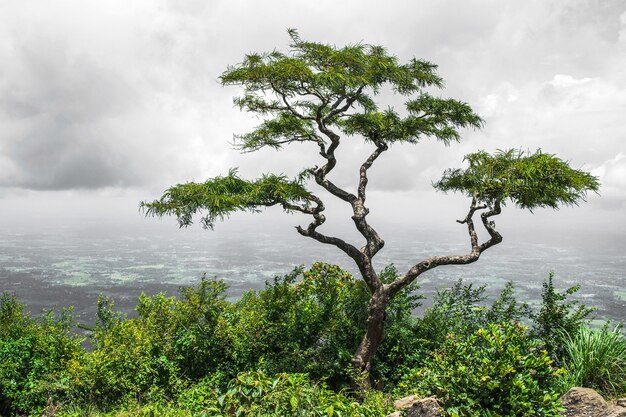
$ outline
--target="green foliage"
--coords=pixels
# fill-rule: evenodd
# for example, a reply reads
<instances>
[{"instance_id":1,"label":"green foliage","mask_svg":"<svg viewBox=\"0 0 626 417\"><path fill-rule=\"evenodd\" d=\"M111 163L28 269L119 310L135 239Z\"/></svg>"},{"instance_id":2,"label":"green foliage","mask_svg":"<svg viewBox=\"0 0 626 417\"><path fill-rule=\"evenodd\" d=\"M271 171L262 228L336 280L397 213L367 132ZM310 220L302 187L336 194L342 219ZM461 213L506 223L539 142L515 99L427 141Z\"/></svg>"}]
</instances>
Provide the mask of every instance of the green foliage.
<instances>
[{"instance_id":1,"label":"green foliage","mask_svg":"<svg viewBox=\"0 0 626 417\"><path fill-rule=\"evenodd\" d=\"M555 288L553 282L554 275L551 271L547 280L543 280L542 301L541 307L538 313L532 315L533 325L531 332L533 337L540 339L554 360L559 361L559 358L563 356L565 342L581 328L587 324L589 315L596 309L588 308L581 304L576 300L568 300L567 297L572 295L579 291L580 287L579 285L574 286L567 289L563 293L559 293Z\"/></svg>"},{"instance_id":2,"label":"green foliage","mask_svg":"<svg viewBox=\"0 0 626 417\"><path fill-rule=\"evenodd\" d=\"M540 150L527 154L519 150L511 149L504 151L499 151L492 155L484 151L468 154L464 159L470 164L467 169L447 169L441 180L434 184L435 188L441 191L459 191L491 206L496 202L506 203L508 199L522 209L532 210L539 207L549 207L555 209L562 205L575 205L586 197L588 191L598 192L599 186L597 178L586 172L573 169L564 161L553 155L544 153Z\"/></svg>"},{"instance_id":3,"label":"green foliage","mask_svg":"<svg viewBox=\"0 0 626 417\"><path fill-rule=\"evenodd\" d=\"M564 351L564 360L567 372L564 377L564 391L574 386L580 386L593 388L610 397L616 397L626 393L626 341L619 326L611 329L606 326L600 330L596 330L581 326L576 333L572 333L566 337Z\"/></svg>"},{"instance_id":4,"label":"green foliage","mask_svg":"<svg viewBox=\"0 0 626 417\"><path fill-rule=\"evenodd\" d=\"M304 374L279 374L271 377L262 372L246 372L238 375L229 382L227 387L223 389L214 380L206 379L183 390L174 401L166 402L155 401L147 404L131 403L112 411L105 413L85 407L81 408L67 407L58 413L59 417L130 417L139 416L152 417L156 416L171 417L219 417L224 416L255 417L259 416L276 417L322 417L377 417L388 414L392 408L390 399L379 392L369 392L361 402L357 402L341 392L337 393L327 388L325 384L313 382Z\"/></svg>"},{"instance_id":5,"label":"green foliage","mask_svg":"<svg viewBox=\"0 0 626 417\"><path fill-rule=\"evenodd\" d=\"M443 88L443 80L435 73L436 65L416 58L405 64L399 63L396 57L388 54L383 47L363 44L351 45L340 48L334 46L302 40L294 30L290 30L290 51L247 55L241 63L228 69L221 77L223 85L239 85L244 87L244 94L234 101L242 110L270 117L252 132L237 137L238 145L243 150L256 150L265 146L280 148L283 144L308 141L318 143L324 140L318 131L320 122L327 129L335 128L346 135L360 135L367 141L402 142L416 143L421 136L433 136L447 143L459 139L457 128L470 126L479 127L482 121L467 104L454 100L433 97L424 91L427 87ZM405 116L391 107L382 111L373 99L385 85L398 94L409 98L405 105Z\"/></svg>"},{"instance_id":6,"label":"green foliage","mask_svg":"<svg viewBox=\"0 0 626 417\"><path fill-rule=\"evenodd\" d=\"M485 328L481 328L468 337L459 338L451 334L422 369L417 370L407 376L400 386L404 388L413 388L425 395L436 395L444 403L447 414L451 416L538 416L559 416L558 392L553 389L560 372L554 368L547 352L539 349L538 343L529 338L523 325L516 323L491 324Z\"/></svg>"},{"instance_id":7,"label":"green foliage","mask_svg":"<svg viewBox=\"0 0 626 417\"><path fill-rule=\"evenodd\" d=\"M236 170L231 170L227 176L212 178L203 183L189 183L176 185L168 189L159 200L151 202L142 202L141 207L148 216L176 215L181 228L188 226L193 222L193 215L200 211L206 211L201 220L204 227L213 229L216 220L222 220L232 212L245 210L256 212L260 208L281 204L287 211L291 203L302 203L306 205L310 202L311 196L304 188L301 179L290 181L283 175L268 174L255 181L247 181L238 177Z\"/></svg>"},{"instance_id":8,"label":"green foliage","mask_svg":"<svg viewBox=\"0 0 626 417\"><path fill-rule=\"evenodd\" d=\"M60 416L215 416L240 410L240 415L329 415L385 415L389 404L382 392L368 392L359 404L345 395L352 353L360 339L366 322L369 293L365 283L333 265L315 263L308 271L301 268L267 283L264 290L248 292L233 304L225 299L226 285L221 281L203 278L195 287L181 289L178 299L160 294L140 297L134 318L127 318L114 310L112 302L104 296L98 299L97 321L92 331L90 352L81 347L81 339L70 331L74 323L69 310L57 315L49 312L32 319L15 298L5 293L0 298L0 415L41 415L46 408ZM544 285L543 304L536 314L515 299L512 283L507 284L496 301L487 305L484 288L457 282L452 288L439 291L432 307L419 320L411 313L421 303L414 284L397 295L387 307L386 337L374 360L371 375L375 385L404 396L410 390L436 394L445 400L451 415L539 415L538 409L550 416L557 387L562 390L574 383L592 386L612 395L624 389L625 341L618 331L588 332L585 318L589 310L567 299L576 289L560 293L554 289L551 275ZM554 365L542 347L561 336L566 349L551 352L570 372L561 376L556 386ZM391 265L379 273L383 282L392 282L398 274ZM534 328L528 334L518 321L530 321Z\"/></svg>"},{"instance_id":9,"label":"green foliage","mask_svg":"<svg viewBox=\"0 0 626 417\"><path fill-rule=\"evenodd\" d=\"M432 306L426 311L417 328L418 336L429 350L433 350L439 347L446 339L449 334L453 334L457 337L468 337L479 329L484 328L493 323L512 322L518 322L528 318L531 314L529 306L524 303L519 304L513 295L514 287L513 282L507 282L499 296L489 308L485 303L486 297L485 291L487 286L476 287L472 284L464 284L462 280L458 280L451 288L438 290Z\"/></svg>"},{"instance_id":10,"label":"green foliage","mask_svg":"<svg viewBox=\"0 0 626 417\"><path fill-rule=\"evenodd\" d=\"M173 392L176 388L179 368L173 358L171 340L172 330L171 311L173 299L158 295L151 298L141 295L138 310L145 309L159 310L158 314L123 320L106 329L98 330L94 336L94 350L89 357L83 389L87 401L96 401L103 406L119 404L135 398L140 401Z\"/></svg>"},{"instance_id":11,"label":"green foliage","mask_svg":"<svg viewBox=\"0 0 626 417\"><path fill-rule=\"evenodd\" d=\"M82 388L88 402L96 398L101 405L113 405L133 399L143 402L144 398L157 398L163 395L170 396L182 387L185 380L197 380L211 373L220 373L224 368L234 373L230 368L229 350L225 344L228 329L227 318L233 306L225 300L224 292L226 288L224 282L203 278L196 288L181 289L181 296L179 300L159 294L151 297L142 295L136 308L139 317L123 320L111 310L112 304L100 299L98 314L100 321L93 334L94 350L89 357L85 384Z\"/></svg>"},{"instance_id":12,"label":"green foliage","mask_svg":"<svg viewBox=\"0 0 626 417\"><path fill-rule=\"evenodd\" d=\"M63 310L59 315L49 310L36 319L23 313L24 306L17 301L15 297L5 292L0 295L0 415L40 415L48 401L59 401L67 398L69 390L76 382L85 355L80 345L81 339L70 331L74 323L71 309Z\"/></svg>"},{"instance_id":13,"label":"green foliage","mask_svg":"<svg viewBox=\"0 0 626 417\"><path fill-rule=\"evenodd\" d=\"M231 331L231 318L234 313L234 306L224 298L227 287L223 281L203 278L196 287L189 287L181 289L181 298L176 302L175 311L175 327L172 350L183 376L192 380L198 380L208 375L227 375L236 371L232 370L231 344L229 335Z\"/></svg>"},{"instance_id":14,"label":"green foliage","mask_svg":"<svg viewBox=\"0 0 626 417\"><path fill-rule=\"evenodd\" d=\"M265 117L262 123L251 132L236 136L235 145L243 151L253 151L266 147L280 149L284 144L310 142L319 146L322 154L328 157L327 150L339 144L339 133L349 136L361 136L364 140L379 144L398 142L416 143L422 137L434 137L446 143L459 140L458 128L481 126L482 121L466 103L451 99L443 99L430 95L425 89L429 87L441 88L444 82L435 72L436 66L426 61L414 59L403 65L382 47L362 44L339 47L301 40L295 30L290 30L290 51L247 55L242 63L228 68L220 78L223 85L238 85L244 88L244 94L234 100L241 109ZM311 214L310 205L315 199L304 186L312 170L305 167L303 174L294 180L289 180L282 175L268 174L255 181L247 181L238 177L234 169L226 176L219 176L202 183L180 184L167 189L159 200L141 203L141 208L150 216L174 215L181 227L190 226L195 214L202 212L202 224L211 230L216 222L237 211L257 212L260 208L279 205L288 213L295 209ZM386 86L407 99L402 112L391 107L381 110L373 98Z\"/></svg>"},{"instance_id":15,"label":"green foliage","mask_svg":"<svg viewBox=\"0 0 626 417\"><path fill-rule=\"evenodd\" d=\"M246 365L237 364L239 370L262 369L270 373L291 372L307 373L316 379L325 378L332 387L340 387L349 384L347 370L353 353L362 337L367 318L367 306L369 291L364 283L334 265L315 263L308 272L299 269L266 285L265 290L244 295L236 304L238 318L231 330L237 358L245 358ZM390 303L386 322L389 342L381 348L376 362L375 377L382 380L388 378L402 362L402 348L407 346L410 335L406 334L403 343L400 336L415 322L410 313L418 306L418 298L405 290ZM388 267L380 274L386 279L396 274L394 267ZM408 290L416 289L416 284Z\"/></svg>"},{"instance_id":16,"label":"green foliage","mask_svg":"<svg viewBox=\"0 0 626 417\"><path fill-rule=\"evenodd\" d=\"M126 318L113 310L113 303L104 297L98 300L97 322L91 337L93 350L83 359L72 390L74 397L86 404L97 403L99 408L106 410L134 403L141 404L174 397L187 386L209 378L213 387L224 388L228 380L243 371L263 370L271 375L281 373L307 373L315 380L323 380L336 389L348 385L348 369L352 352L360 339L367 317L368 290L364 284L336 266L317 263L308 270L300 268L267 284L264 290L247 292L235 304L225 300L226 285L222 282L203 278L196 287L182 289L178 300L160 294L140 297L135 318ZM375 369L376 379L387 381L402 361L402 347L409 346L410 334L401 333L414 321L410 313L417 305L417 297L403 291L390 306L388 324L391 337L387 345L380 351L379 368ZM386 279L396 275L395 270L389 267L382 274Z\"/></svg>"},{"instance_id":17,"label":"green foliage","mask_svg":"<svg viewBox=\"0 0 626 417\"><path fill-rule=\"evenodd\" d=\"M231 381L226 392L217 398L218 407L212 407L207 415L258 416L294 416L309 417L318 416L322 417L363 416L379 416L387 414L390 410L389 402L379 396L373 401L366 402L362 404L348 398L341 393L336 393L330 390L323 384L311 383L307 376L303 374L279 374L273 377L268 376L262 372L241 373Z\"/></svg>"},{"instance_id":18,"label":"green foliage","mask_svg":"<svg viewBox=\"0 0 626 417\"><path fill-rule=\"evenodd\" d=\"M336 266L315 263L309 271L297 270L268 284L263 291L243 297L237 306L242 316L256 317L256 326L238 329L237 335L242 335L248 348L257 355L259 366L270 373L289 372L309 373L315 378L326 377L336 385L345 380L345 370L362 334L367 314L368 291L364 284ZM302 280L296 280L301 274Z\"/></svg>"}]
</instances>

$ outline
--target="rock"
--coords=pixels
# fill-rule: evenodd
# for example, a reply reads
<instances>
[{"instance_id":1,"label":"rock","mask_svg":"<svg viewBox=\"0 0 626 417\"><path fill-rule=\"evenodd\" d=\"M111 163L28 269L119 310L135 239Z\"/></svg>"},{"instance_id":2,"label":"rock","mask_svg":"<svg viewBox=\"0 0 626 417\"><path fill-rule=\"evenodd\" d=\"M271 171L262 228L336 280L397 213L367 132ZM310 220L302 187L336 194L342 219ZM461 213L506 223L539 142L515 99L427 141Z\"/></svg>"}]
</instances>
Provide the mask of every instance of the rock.
<instances>
[{"instance_id":1,"label":"rock","mask_svg":"<svg viewBox=\"0 0 626 417\"><path fill-rule=\"evenodd\" d=\"M404 409L409 407L415 402L419 400L419 397L416 395L411 395L394 401L394 406L396 410L399 410Z\"/></svg>"},{"instance_id":2,"label":"rock","mask_svg":"<svg viewBox=\"0 0 626 417\"><path fill-rule=\"evenodd\" d=\"M443 411L435 397L430 397L422 399L415 395L412 395L395 401L394 404L395 408L399 410L385 417L399 417L403 415L407 417L443 417ZM405 414L402 414L402 410L405 410Z\"/></svg>"},{"instance_id":3,"label":"rock","mask_svg":"<svg viewBox=\"0 0 626 417\"><path fill-rule=\"evenodd\" d=\"M566 409L561 416L568 417L597 417L604 416L604 413L608 411L609 406L602 396L592 389L576 387L571 389L561 397L560 402Z\"/></svg>"},{"instance_id":4,"label":"rock","mask_svg":"<svg viewBox=\"0 0 626 417\"><path fill-rule=\"evenodd\" d=\"M435 397L429 397L424 399L419 400L413 403L407 410L406 417L443 417L443 411Z\"/></svg>"},{"instance_id":5,"label":"rock","mask_svg":"<svg viewBox=\"0 0 626 417\"><path fill-rule=\"evenodd\" d=\"M611 406L604 412L599 415L599 417L626 417L626 408L625 408L621 406L617 405L615 406Z\"/></svg>"},{"instance_id":6,"label":"rock","mask_svg":"<svg viewBox=\"0 0 626 417\"><path fill-rule=\"evenodd\" d=\"M622 399L618 399L616 402L617 405L622 407L626 407L626 398L620 398Z\"/></svg>"}]
</instances>

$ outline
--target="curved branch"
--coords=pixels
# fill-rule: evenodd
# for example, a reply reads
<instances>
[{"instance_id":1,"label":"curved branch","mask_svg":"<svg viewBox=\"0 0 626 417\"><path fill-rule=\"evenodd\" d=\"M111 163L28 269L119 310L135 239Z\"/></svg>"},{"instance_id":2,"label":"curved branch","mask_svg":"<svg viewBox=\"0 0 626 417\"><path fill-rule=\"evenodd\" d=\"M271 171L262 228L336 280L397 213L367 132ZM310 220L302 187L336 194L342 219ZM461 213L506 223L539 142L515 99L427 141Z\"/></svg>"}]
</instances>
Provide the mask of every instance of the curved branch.
<instances>
[{"instance_id":1,"label":"curved branch","mask_svg":"<svg viewBox=\"0 0 626 417\"><path fill-rule=\"evenodd\" d=\"M365 86L361 85L357 90L353 96L341 95L335 102L331 107L329 112L324 119L324 122L331 119L336 116L347 111L358 98L358 97L362 92ZM346 100L345 104L341 107L339 106L343 100Z\"/></svg>"},{"instance_id":2,"label":"curved branch","mask_svg":"<svg viewBox=\"0 0 626 417\"><path fill-rule=\"evenodd\" d=\"M285 109L295 116L303 120L315 120L314 116L307 116L303 115L293 108L287 99L285 92L276 87L273 81L270 80L270 84L272 89L281 99L285 106Z\"/></svg>"},{"instance_id":3,"label":"curved branch","mask_svg":"<svg viewBox=\"0 0 626 417\"><path fill-rule=\"evenodd\" d=\"M440 265L457 265L473 263L478 260L482 252L502 241L502 236L495 230L495 223L490 218L501 213L501 204L499 200L496 200L493 207L488 211L481 213L481 219L483 224L490 236L490 239L479 245L473 221L473 216L477 210L487 208L483 206L476 206L476 199L474 196L468 214L464 220L457 222L467 224L472 249L469 253L464 255L442 256L433 256L426 259L411 267L408 272L386 286L390 299L402 289L414 281L419 275Z\"/></svg>"},{"instance_id":4,"label":"curved branch","mask_svg":"<svg viewBox=\"0 0 626 417\"><path fill-rule=\"evenodd\" d=\"M384 151L388 150L388 146L385 142L379 141L376 144L376 149L360 167L360 173L358 189L358 197L363 203L366 198L365 191L368 181L367 172L374 162Z\"/></svg>"},{"instance_id":5,"label":"curved branch","mask_svg":"<svg viewBox=\"0 0 626 417\"><path fill-rule=\"evenodd\" d=\"M321 155L325 158L327 162L323 166L316 169L314 173L314 177L317 184L321 186L333 195L344 201L351 203L356 200L357 197L353 194L337 186L326 177L328 173L333 170L337 162L334 152L338 147L340 143L340 137L334 132L326 126L322 117L320 108L318 108L316 119L317 125L320 132L330 139L330 146L326 149L322 149Z\"/></svg>"},{"instance_id":6,"label":"curved branch","mask_svg":"<svg viewBox=\"0 0 626 417\"><path fill-rule=\"evenodd\" d=\"M363 256L357 248L350 244L339 238L325 235L315 230L327 220L322 213L325 208L322 201L318 198L314 196L317 206L308 211L307 209L299 210L303 207L289 207L291 208L304 213L312 214L314 218L305 230L302 226L297 226L296 229L301 235L310 237L322 243L334 245L343 251L349 256L358 264L362 263L363 259Z\"/></svg>"},{"instance_id":7,"label":"curved branch","mask_svg":"<svg viewBox=\"0 0 626 417\"><path fill-rule=\"evenodd\" d=\"M368 181L367 172L374 162L382 153L388 149L388 145L379 140L376 144L376 149L360 167L358 190L358 197L352 204L354 214L352 218L358 231L366 238L367 245L361 250L370 258L377 254L380 249L384 246L384 242L376 231L366 222L366 217L369 213L369 209L364 205L366 198L366 188Z\"/></svg>"}]
</instances>

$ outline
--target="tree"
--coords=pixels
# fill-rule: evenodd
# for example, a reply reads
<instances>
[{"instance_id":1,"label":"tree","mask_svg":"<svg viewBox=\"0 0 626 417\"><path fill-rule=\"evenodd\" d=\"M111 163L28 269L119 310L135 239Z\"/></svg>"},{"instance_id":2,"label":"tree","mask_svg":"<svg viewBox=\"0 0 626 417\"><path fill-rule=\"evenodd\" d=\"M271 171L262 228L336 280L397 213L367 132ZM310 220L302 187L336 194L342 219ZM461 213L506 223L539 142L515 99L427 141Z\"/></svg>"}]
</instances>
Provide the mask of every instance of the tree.
<instances>
[{"instance_id":1,"label":"tree","mask_svg":"<svg viewBox=\"0 0 626 417\"><path fill-rule=\"evenodd\" d=\"M252 131L235 137L235 146L245 153L268 147L279 150L286 145L307 142L317 145L323 162L322 166L306 167L294 180L281 175L267 174L253 181L241 179L235 170L202 183L179 184L168 189L159 200L141 203L147 215L175 215L181 227L191 225L194 214L201 213L204 227L212 229L215 223L236 211L258 212L261 208L278 205L287 212L298 212L313 216L308 226L295 228L299 234L336 247L346 253L355 263L371 293L367 329L352 361L358 388L369 387L368 374L375 354L384 337L385 308L390 300L422 274L440 265L467 264L477 261L484 251L503 241L492 219L508 201L524 209L573 205L584 199L588 191L597 191L599 186L596 178L587 173L572 169L566 162L540 151L530 154L515 150L502 151L492 155L482 151L465 156L469 168L447 170L434 188L443 191L460 191L472 198L467 215L459 222L466 225L472 247L466 255L437 255L423 259L390 283L383 284L371 261L384 246L384 241L366 219L369 211L365 204L369 170L380 156L395 144L417 144L423 137L431 137L446 144L460 140L459 128L481 128L483 121L465 102L433 96L426 90L443 87L443 80L436 73L436 65L416 58L403 65L382 47L362 44L339 47L302 40L295 30L289 30L290 51L246 55L242 63L229 67L221 76L221 84L243 86L243 94L234 100L240 109L264 117L262 123ZM350 204L355 227L365 239L365 245L360 248L340 238L319 230L326 220L324 201L306 186L311 179L333 197ZM337 163L335 152L347 137L359 138L372 146L372 152L360 166L355 192L351 192L335 184L329 177ZM383 87L406 99L401 111L393 108L381 109L375 99ZM485 242L479 243L474 221L477 212L489 236Z\"/></svg>"}]
</instances>

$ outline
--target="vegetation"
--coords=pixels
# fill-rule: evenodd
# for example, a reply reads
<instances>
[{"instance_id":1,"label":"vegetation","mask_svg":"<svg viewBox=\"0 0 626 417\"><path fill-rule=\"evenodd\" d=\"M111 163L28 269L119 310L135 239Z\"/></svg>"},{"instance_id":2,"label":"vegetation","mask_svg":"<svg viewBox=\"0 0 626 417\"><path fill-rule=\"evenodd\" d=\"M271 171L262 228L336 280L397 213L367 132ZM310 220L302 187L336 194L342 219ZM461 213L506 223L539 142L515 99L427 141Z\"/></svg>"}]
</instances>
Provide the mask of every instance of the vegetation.
<instances>
[{"instance_id":1,"label":"vegetation","mask_svg":"<svg viewBox=\"0 0 626 417\"><path fill-rule=\"evenodd\" d=\"M564 350L567 376L564 380L565 388L576 386L584 386L594 388L606 395L612 397L626 393L626 341L619 325L611 330L607 325L599 330L581 326L578 331L566 336L566 341Z\"/></svg>"},{"instance_id":2,"label":"vegetation","mask_svg":"<svg viewBox=\"0 0 626 417\"><path fill-rule=\"evenodd\" d=\"M350 390L351 353L362 336L367 317L368 286L336 266L317 263L307 270L301 268L267 283L264 290L250 291L233 303L225 298L226 285L218 280L203 278L196 287L182 288L177 299L160 294L139 297L135 317L129 318L116 311L112 302L103 297L99 299L96 325L84 337L73 331L76 325L71 310L31 317L15 297L5 293L0 298L0 415L12 416L383 416L392 411L391 399L413 393L439 396L449 416L558 415L557 398L573 384L595 387L612 396L626 393L624 378L626 342L619 329L590 330L588 319L590 310L571 301L575 288L557 292L551 277L546 280L541 305L535 310L516 300L513 284L507 284L497 299L488 304L484 288L460 282L439 292L421 319L412 314L421 299L408 291L400 293L388 307L386 339L379 349L371 374L376 388L358 394ZM552 351L541 329L548 329L566 340L565 349ZM389 283L398 273L390 266L379 273Z\"/></svg>"},{"instance_id":3,"label":"vegetation","mask_svg":"<svg viewBox=\"0 0 626 417\"><path fill-rule=\"evenodd\" d=\"M572 169L564 160L540 151L528 154L515 150L504 151L491 155L483 151L467 155L468 169L448 169L434 188L443 191L459 191L472 199L467 214L459 223L466 224L470 245L469 253L454 256L434 255L418 261L407 271L386 283L373 266L373 259L384 246L384 241L367 219L370 210L365 206L369 170L392 145L415 144L425 138L433 138L445 144L460 140L460 128L481 128L482 120L465 102L433 96L432 91L443 87L444 81L436 74L436 64L414 58L403 64L381 46L361 44L339 47L302 40L295 30L290 30L290 51L246 55L242 62L227 69L220 78L223 85L242 86L243 94L234 100L241 110L260 116L264 121L253 131L235 136L235 146L246 153L268 147L277 150L292 144L309 146L321 155L321 164L313 166L302 156L302 172L293 179L271 173L250 181L240 178L235 170L202 183L179 184L168 189L159 200L141 203L148 215L174 215L181 227L190 225L195 214L200 213L204 227L213 228L216 222L237 211L257 212L264 207L279 206L287 212L299 212L313 217L307 227L296 227L301 235L338 248L354 261L369 294L362 302L368 308L360 343L352 348L353 381L362 389L368 389L374 367L373 361L385 337L385 318L393 300L422 274L438 266L466 264L477 261L483 252L503 240L493 220L509 202L523 209L574 205L585 199L587 191L598 191L598 180L588 173ZM319 230L326 220L324 200L308 185L311 180L331 196L348 204L355 227L365 241L363 247ZM355 176L354 191L338 186L329 176L338 163L335 153L341 145L363 140L371 149ZM376 100L382 90L388 90L405 101L399 110ZM474 223L477 212L489 238L480 243Z\"/></svg>"},{"instance_id":4,"label":"vegetation","mask_svg":"<svg viewBox=\"0 0 626 417\"><path fill-rule=\"evenodd\" d=\"M560 373L538 341L528 337L526 328L518 323L504 322L500 324L491 323L485 328L480 328L468 337L459 337L453 333L449 334L441 347L434 352L423 368L416 369L406 377L405 386L414 386L419 393L436 396L444 402L450 415L469 416L558 416L560 409L558 400L559 394L553 387Z\"/></svg>"}]
</instances>

